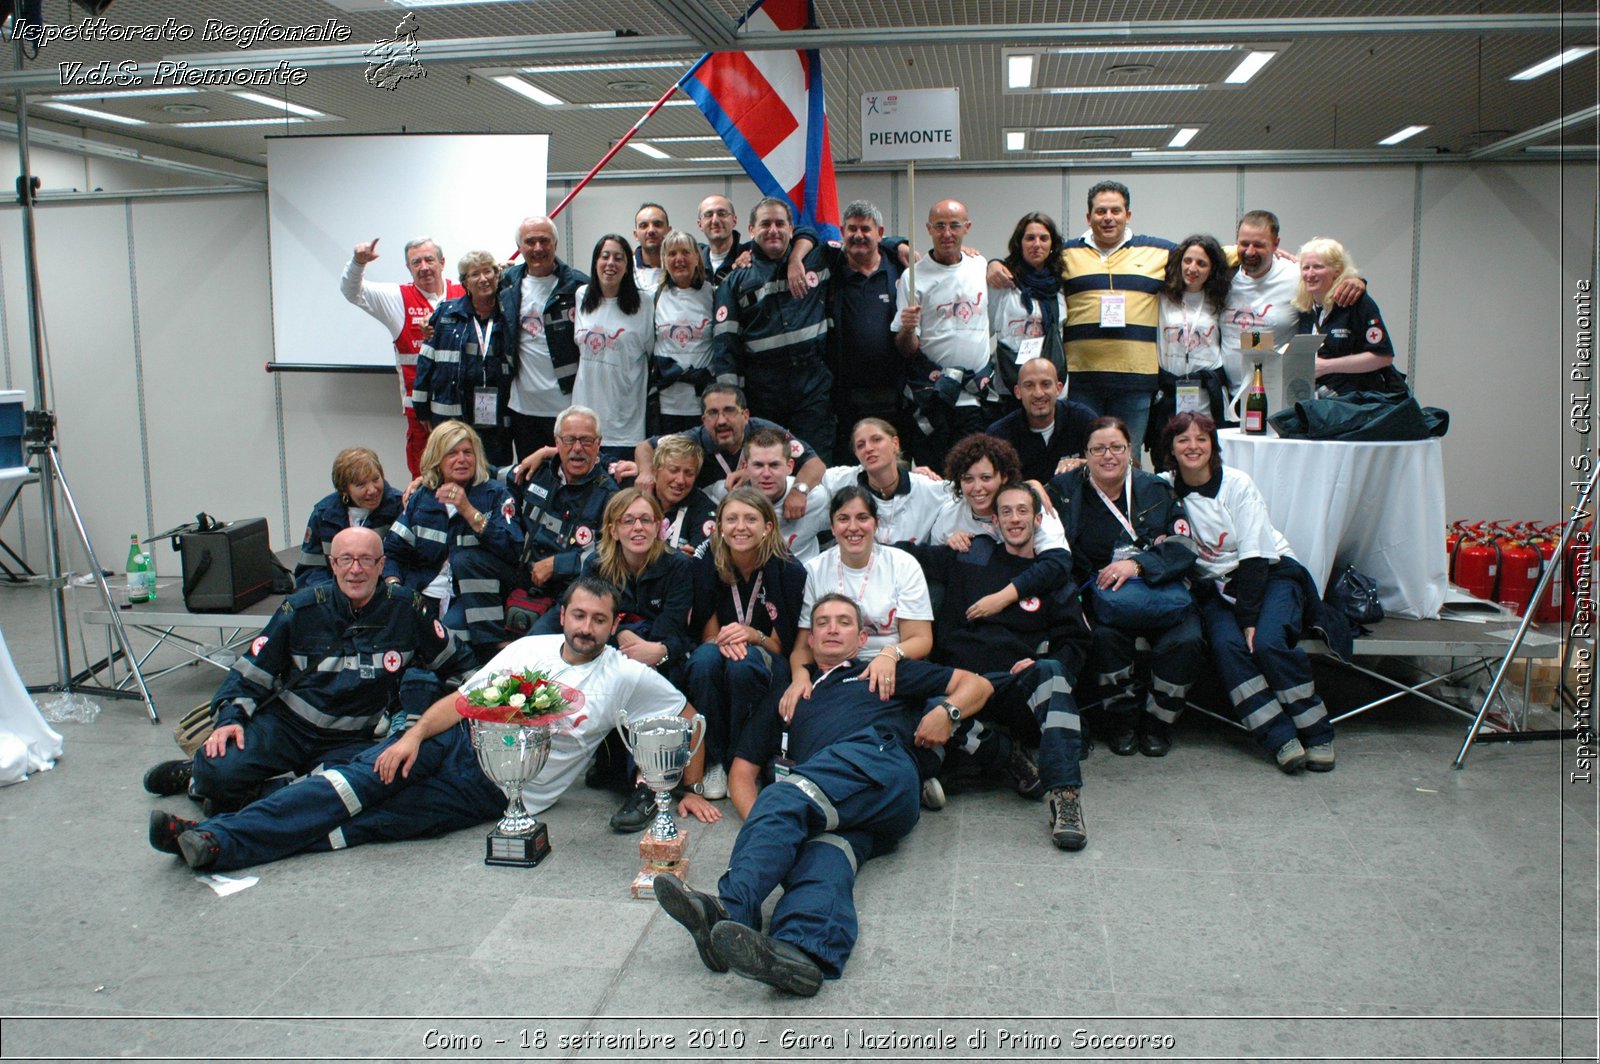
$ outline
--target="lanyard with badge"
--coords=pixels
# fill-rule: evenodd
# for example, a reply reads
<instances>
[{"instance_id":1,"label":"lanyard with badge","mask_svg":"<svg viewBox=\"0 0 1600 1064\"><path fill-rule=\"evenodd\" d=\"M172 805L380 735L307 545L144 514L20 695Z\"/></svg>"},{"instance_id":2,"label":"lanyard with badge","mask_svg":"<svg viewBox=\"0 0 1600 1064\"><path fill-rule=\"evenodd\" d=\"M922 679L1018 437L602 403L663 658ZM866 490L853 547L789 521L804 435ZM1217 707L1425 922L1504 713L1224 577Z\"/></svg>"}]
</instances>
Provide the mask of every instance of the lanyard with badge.
<instances>
[{"instance_id":1,"label":"lanyard with badge","mask_svg":"<svg viewBox=\"0 0 1600 1064\"><path fill-rule=\"evenodd\" d=\"M742 600L739 592L737 576L732 586L732 595L734 600L735 618L738 623L746 627L753 627L751 622L754 615L755 608L760 598L764 580L764 572L758 572L751 586L748 607Z\"/></svg>"},{"instance_id":2,"label":"lanyard with badge","mask_svg":"<svg viewBox=\"0 0 1600 1064\"><path fill-rule=\"evenodd\" d=\"M795 762L789 756L789 728L786 722L780 736L780 751L773 763L773 773L776 778L783 778L789 776L795 766ZM813 692L836 670L852 663L853 659L848 659L824 670L811 684ZM796 703L796 713L800 712L800 704Z\"/></svg>"},{"instance_id":3,"label":"lanyard with badge","mask_svg":"<svg viewBox=\"0 0 1600 1064\"><path fill-rule=\"evenodd\" d=\"M481 384L473 386L473 423L478 426L493 427L498 426L498 389L487 385L490 351L490 345L495 323L491 317L486 327L474 317L472 323L478 338L482 378Z\"/></svg>"},{"instance_id":4,"label":"lanyard with badge","mask_svg":"<svg viewBox=\"0 0 1600 1064\"><path fill-rule=\"evenodd\" d=\"M1187 413L1210 414L1209 403L1204 395L1202 382L1191 378L1192 354L1196 325L1190 315L1188 303L1180 300L1180 312L1184 321L1179 339L1183 350L1184 366L1183 378L1175 385L1175 414Z\"/></svg>"},{"instance_id":5,"label":"lanyard with badge","mask_svg":"<svg viewBox=\"0 0 1600 1064\"><path fill-rule=\"evenodd\" d=\"M1126 328L1126 297L1124 293L1115 291L1114 280L1115 276L1108 268L1107 281L1107 292L1100 295L1100 328Z\"/></svg>"},{"instance_id":6,"label":"lanyard with badge","mask_svg":"<svg viewBox=\"0 0 1600 1064\"><path fill-rule=\"evenodd\" d=\"M1130 537L1133 543L1118 546L1113 550L1112 561L1127 560L1139 553L1139 537L1131 521L1133 509L1132 496L1132 470L1130 466L1125 478L1125 492L1127 511L1126 517L1117 507L1111 498L1105 494L1091 478L1090 482L1102 502Z\"/></svg>"}]
</instances>

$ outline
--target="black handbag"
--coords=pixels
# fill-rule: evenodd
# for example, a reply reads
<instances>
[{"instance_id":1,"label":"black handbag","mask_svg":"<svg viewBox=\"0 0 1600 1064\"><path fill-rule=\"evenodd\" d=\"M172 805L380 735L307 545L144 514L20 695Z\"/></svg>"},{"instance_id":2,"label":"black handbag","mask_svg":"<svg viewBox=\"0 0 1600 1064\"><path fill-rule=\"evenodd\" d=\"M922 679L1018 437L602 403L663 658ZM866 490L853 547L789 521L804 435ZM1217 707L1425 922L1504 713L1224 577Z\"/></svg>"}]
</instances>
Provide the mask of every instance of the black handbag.
<instances>
[{"instance_id":1,"label":"black handbag","mask_svg":"<svg viewBox=\"0 0 1600 1064\"><path fill-rule=\"evenodd\" d=\"M1372 625L1384 619L1384 613L1377 583L1369 576L1360 572L1350 565L1345 565L1335 572L1324 595L1324 601L1357 625Z\"/></svg>"}]
</instances>

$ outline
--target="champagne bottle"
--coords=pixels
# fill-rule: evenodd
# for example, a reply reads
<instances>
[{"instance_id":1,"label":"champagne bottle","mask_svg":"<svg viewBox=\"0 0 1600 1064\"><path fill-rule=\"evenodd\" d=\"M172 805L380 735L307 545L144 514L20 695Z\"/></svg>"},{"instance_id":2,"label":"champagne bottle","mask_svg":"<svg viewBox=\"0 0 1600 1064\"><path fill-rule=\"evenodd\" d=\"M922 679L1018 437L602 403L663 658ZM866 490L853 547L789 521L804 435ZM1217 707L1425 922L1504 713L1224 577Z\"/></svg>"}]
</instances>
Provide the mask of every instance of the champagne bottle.
<instances>
[{"instance_id":1,"label":"champagne bottle","mask_svg":"<svg viewBox=\"0 0 1600 1064\"><path fill-rule=\"evenodd\" d=\"M154 575L148 554L142 548L136 533L130 536L130 548L126 565L126 587L128 600L131 604L148 602L153 596Z\"/></svg>"},{"instance_id":2,"label":"champagne bottle","mask_svg":"<svg viewBox=\"0 0 1600 1064\"><path fill-rule=\"evenodd\" d=\"M1243 427L1245 433L1256 435L1265 434L1268 409L1261 364L1255 364L1253 379L1245 405Z\"/></svg>"}]
</instances>

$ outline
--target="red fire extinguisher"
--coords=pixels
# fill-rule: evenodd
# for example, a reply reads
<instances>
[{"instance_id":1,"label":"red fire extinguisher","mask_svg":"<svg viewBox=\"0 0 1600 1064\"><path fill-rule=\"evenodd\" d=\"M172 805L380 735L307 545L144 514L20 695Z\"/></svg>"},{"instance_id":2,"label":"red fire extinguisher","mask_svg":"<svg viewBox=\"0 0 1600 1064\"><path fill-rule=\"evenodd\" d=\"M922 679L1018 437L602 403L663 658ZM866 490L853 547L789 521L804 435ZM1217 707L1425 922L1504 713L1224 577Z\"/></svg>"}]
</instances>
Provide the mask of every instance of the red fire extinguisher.
<instances>
[{"instance_id":1,"label":"red fire extinguisher","mask_svg":"<svg viewBox=\"0 0 1600 1064\"><path fill-rule=\"evenodd\" d=\"M1537 604L1535 618L1538 623L1558 623L1561 619L1565 582L1563 570L1564 566L1558 563L1555 554L1562 526L1559 522L1539 529L1529 542L1539 553L1541 560L1541 570L1553 570L1550 581Z\"/></svg>"},{"instance_id":2,"label":"red fire extinguisher","mask_svg":"<svg viewBox=\"0 0 1600 1064\"><path fill-rule=\"evenodd\" d=\"M1482 521L1473 525L1463 527L1463 534L1456 547L1453 569L1455 583L1470 594L1485 600L1496 601L1495 596L1501 551L1482 530Z\"/></svg>"},{"instance_id":3,"label":"red fire extinguisher","mask_svg":"<svg viewBox=\"0 0 1600 1064\"><path fill-rule=\"evenodd\" d=\"M1455 576L1454 572L1456 548L1464 534L1462 521L1458 520L1451 524L1447 530L1445 541L1448 564L1448 578L1451 583L1455 582Z\"/></svg>"},{"instance_id":4,"label":"red fire extinguisher","mask_svg":"<svg viewBox=\"0 0 1600 1064\"><path fill-rule=\"evenodd\" d=\"M1516 526L1503 527L1497 524L1498 535L1496 541L1501 556L1499 578L1495 593L1496 601L1511 604L1519 616L1527 611L1540 574L1541 560L1539 552L1519 538L1520 529Z\"/></svg>"}]
</instances>

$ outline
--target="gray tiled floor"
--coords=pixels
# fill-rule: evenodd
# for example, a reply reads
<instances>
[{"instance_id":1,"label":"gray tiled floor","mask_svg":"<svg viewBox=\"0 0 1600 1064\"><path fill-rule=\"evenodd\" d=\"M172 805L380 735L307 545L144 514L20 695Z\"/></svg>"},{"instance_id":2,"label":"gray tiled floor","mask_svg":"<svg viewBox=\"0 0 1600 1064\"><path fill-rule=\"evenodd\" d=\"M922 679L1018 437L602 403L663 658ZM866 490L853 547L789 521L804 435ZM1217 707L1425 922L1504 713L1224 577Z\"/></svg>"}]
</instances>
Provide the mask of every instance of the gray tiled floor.
<instances>
[{"instance_id":1,"label":"gray tiled floor","mask_svg":"<svg viewBox=\"0 0 1600 1064\"><path fill-rule=\"evenodd\" d=\"M702 969L683 930L626 891L638 858L633 842L605 829L613 797L579 788L547 815L555 854L534 871L482 866L482 832L289 860L253 870L259 884L222 899L144 842L147 811L162 805L187 814L186 800L154 800L139 785L145 767L175 753L168 725L211 692L219 674L193 667L156 685L164 726L150 727L135 704L108 702L94 724L62 724L68 751L55 770L0 792L0 941L0 1057L272 1059L955 1059L1596 1059L1596 791L1564 781L1573 751L1550 743L1477 747L1465 772L1450 769L1464 724L1429 706L1394 705L1343 727L1336 773L1286 779L1221 724L1191 716L1168 759L1114 758L1102 748L1085 764L1089 849L1070 856L1048 846L1042 809L999 791L964 792L922 823L897 853L868 865L857 890L862 935L846 976L806 1002ZM54 676L41 593L0 588L0 625L28 682ZM691 825L691 882L714 884L738 827L731 814L720 825ZM956 1039L956 1049L864 1049L859 1032ZM1092 1036L1171 1035L1172 1047L1096 1048ZM627 1050L600 1038L643 1032L674 1043ZM481 1047L429 1048L440 1032L483 1039ZM726 1041L702 1049L688 1044L693 1030L721 1032ZM811 1048L785 1048L784 1030L818 1037ZM543 1029L545 1048L521 1048L522 1032Z\"/></svg>"}]
</instances>

